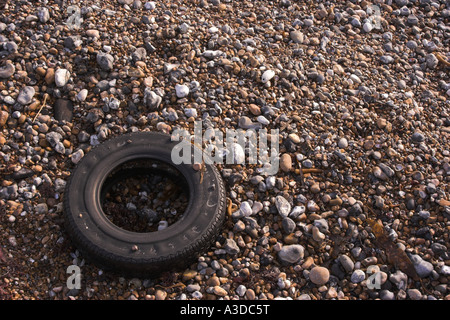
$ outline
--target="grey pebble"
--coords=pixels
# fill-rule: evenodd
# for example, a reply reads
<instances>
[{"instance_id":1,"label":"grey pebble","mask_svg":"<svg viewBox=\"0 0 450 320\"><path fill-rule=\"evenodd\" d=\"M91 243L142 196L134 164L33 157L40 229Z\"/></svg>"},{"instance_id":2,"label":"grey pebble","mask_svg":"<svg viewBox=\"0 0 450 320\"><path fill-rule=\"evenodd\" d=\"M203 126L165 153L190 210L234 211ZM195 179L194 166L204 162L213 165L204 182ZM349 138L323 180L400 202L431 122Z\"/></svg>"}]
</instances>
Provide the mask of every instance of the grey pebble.
<instances>
[{"instance_id":1,"label":"grey pebble","mask_svg":"<svg viewBox=\"0 0 450 320\"><path fill-rule=\"evenodd\" d=\"M284 218L288 216L291 211L291 204L285 198L281 196L277 196L275 199L275 204L279 214Z\"/></svg>"},{"instance_id":2,"label":"grey pebble","mask_svg":"<svg viewBox=\"0 0 450 320\"><path fill-rule=\"evenodd\" d=\"M154 110L157 109L160 105L162 101L162 97L157 94L149 88L146 88L144 92L144 103L150 110Z\"/></svg>"},{"instance_id":3,"label":"grey pebble","mask_svg":"<svg viewBox=\"0 0 450 320\"><path fill-rule=\"evenodd\" d=\"M295 244L291 245L284 245L278 253L278 257L281 263L293 264L297 262L304 257L304 247L298 244Z\"/></svg>"},{"instance_id":4,"label":"grey pebble","mask_svg":"<svg viewBox=\"0 0 450 320\"><path fill-rule=\"evenodd\" d=\"M406 289L407 285L407 281L408 279L407 275L399 270L397 270L397 271L389 276L389 280L399 289Z\"/></svg>"},{"instance_id":5,"label":"grey pebble","mask_svg":"<svg viewBox=\"0 0 450 320\"><path fill-rule=\"evenodd\" d=\"M408 296L411 300L420 300L422 299L422 295L420 291L417 289L409 289L406 291Z\"/></svg>"},{"instance_id":6,"label":"grey pebble","mask_svg":"<svg viewBox=\"0 0 450 320\"><path fill-rule=\"evenodd\" d=\"M18 95L17 102L23 105L27 105L31 103L35 94L35 90L33 87L29 86L24 86L26 87L22 88Z\"/></svg>"},{"instance_id":7,"label":"grey pebble","mask_svg":"<svg viewBox=\"0 0 450 320\"><path fill-rule=\"evenodd\" d=\"M380 61L385 64L389 64L393 62L394 60L395 59L391 56L389 55L384 55L380 57Z\"/></svg>"},{"instance_id":8,"label":"grey pebble","mask_svg":"<svg viewBox=\"0 0 450 320\"><path fill-rule=\"evenodd\" d=\"M84 155L84 151L81 149L78 150L72 153L71 158L72 163L76 164L82 159Z\"/></svg>"},{"instance_id":9,"label":"grey pebble","mask_svg":"<svg viewBox=\"0 0 450 320\"><path fill-rule=\"evenodd\" d=\"M395 300L395 294L391 291L384 289L385 290L381 290L379 294L381 300Z\"/></svg>"},{"instance_id":10,"label":"grey pebble","mask_svg":"<svg viewBox=\"0 0 450 320\"><path fill-rule=\"evenodd\" d=\"M7 78L11 77L15 72L15 68L14 64L8 62L1 66L0 67L0 78L6 79Z\"/></svg>"},{"instance_id":11,"label":"grey pebble","mask_svg":"<svg viewBox=\"0 0 450 320\"><path fill-rule=\"evenodd\" d=\"M411 261L413 262L414 266L415 269L419 277L424 278L430 275L434 268L432 264L432 263L422 259L419 255L411 255Z\"/></svg>"},{"instance_id":12,"label":"grey pebble","mask_svg":"<svg viewBox=\"0 0 450 320\"><path fill-rule=\"evenodd\" d=\"M104 71L109 71L113 69L114 58L111 54L107 53L99 52L97 55L96 59L97 63L101 69L106 70Z\"/></svg>"},{"instance_id":13,"label":"grey pebble","mask_svg":"<svg viewBox=\"0 0 450 320\"><path fill-rule=\"evenodd\" d=\"M296 224L291 218L287 217L284 217L282 221L282 227L285 233L289 234L293 232L294 232L295 228L296 228Z\"/></svg>"},{"instance_id":14,"label":"grey pebble","mask_svg":"<svg viewBox=\"0 0 450 320\"><path fill-rule=\"evenodd\" d=\"M290 32L290 36L291 40L295 43L303 43L304 40L304 36L302 32L298 30Z\"/></svg>"},{"instance_id":15,"label":"grey pebble","mask_svg":"<svg viewBox=\"0 0 450 320\"><path fill-rule=\"evenodd\" d=\"M346 255L340 255L338 259L341 265L346 272L349 273L353 271L355 265L351 258Z\"/></svg>"},{"instance_id":16,"label":"grey pebble","mask_svg":"<svg viewBox=\"0 0 450 320\"><path fill-rule=\"evenodd\" d=\"M61 134L57 132L53 131L46 134L46 139L50 144L53 147L55 147L57 143L61 141L63 138Z\"/></svg>"},{"instance_id":17,"label":"grey pebble","mask_svg":"<svg viewBox=\"0 0 450 320\"><path fill-rule=\"evenodd\" d=\"M359 283L366 279L365 278L366 276L364 271L359 269L356 269L352 274L350 280L353 283Z\"/></svg>"},{"instance_id":18,"label":"grey pebble","mask_svg":"<svg viewBox=\"0 0 450 320\"><path fill-rule=\"evenodd\" d=\"M39 7L36 14L39 19L40 22L43 23L47 23L50 18L50 14L48 8L43 7Z\"/></svg>"},{"instance_id":19,"label":"grey pebble","mask_svg":"<svg viewBox=\"0 0 450 320\"><path fill-rule=\"evenodd\" d=\"M226 252L231 255L234 255L240 252L240 250L238 246L234 240L232 239L226 239L226 241L223 247Z\"/></svg>"},{"instance_id":20,"label":"grey pebble","mask_svg":"<svg viewBox=\"0 0 450 320\"><path fill-rule=\"evenodd\" d=\"M427 67L431 69L435 69L439 63L439 61L436 56L432 53L430 53L425 57L426 61Z\"/></svg>"}]
</instances>

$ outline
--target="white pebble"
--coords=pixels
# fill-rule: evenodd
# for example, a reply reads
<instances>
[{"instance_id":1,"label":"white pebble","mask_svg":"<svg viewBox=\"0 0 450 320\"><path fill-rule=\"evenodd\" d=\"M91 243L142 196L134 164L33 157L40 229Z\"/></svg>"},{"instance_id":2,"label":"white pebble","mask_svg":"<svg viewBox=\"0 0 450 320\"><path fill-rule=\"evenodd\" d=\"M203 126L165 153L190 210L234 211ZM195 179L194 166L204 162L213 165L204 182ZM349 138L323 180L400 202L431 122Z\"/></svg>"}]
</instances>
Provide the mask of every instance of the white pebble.
<instances>
[{"instance_id":1,"label":"white pebble","mask_svg":"<svg viewBox=\"0 0 450 320\"><path fill-rule=\"evenodd\" d=\"M210 33L216 33L220 30L216 27L214 26L208 29L209 34Z\"/></svg>"},{"instance_id":2,"label":"white pebble","mask_svg":"<svg viewBox=\"0 0 450 320\"><path fill-rule=\"evenodd\" d=\"M255 201L252 207L252 214L256 214L262 210L263 208L263 204L261 202L257 201Z\"/></svg>"},{"instance_id":3,"label":"white pebble","mask_svg":"<svg viewBox=\"0 0 450 320\"><path fill-rule=\"evenodd\" d=\"M58 87L62 87L67 83L70 78L70 72L66 69L58 69L55 73L55 83Z\"/></svg>"},{"instance_id":4,"label":"white pebble","mask_svg":"<svg viewBox=\"0 0 450 320\"><path fill-rule=\"evenodd\" d=\"M197 110L194 108L186 108L184 111L186 116L188 117L192 117L196 118L197 116Z\"/></svg>"},{"instance_id":5,"label":"white pebble","mask_svg":"<svg viewBox=\"0 0 450 320\"><path fill-rule=\"evenodd\" d=\"M267 83L269 81L275 76L275 72L272 70L268 70L264 72L261 79L263 83Z\"/></svg>"},{"instance_id":6,"label":"white pebble","mask_svg":"<svg viewBox=\"0 0 450 320\"><path fill-rule=\"evenodd\" d=\"M168 222L166 221L160 221L158 224L158 231L160 231L166 229L168 226Z\"/></svg>"},{"instance_id":7,"label":"white pebble","mask_svg":"<svg viewBox=\"0 0 450 320\"><path fill-rule=\"evenodd\" d=\"M156 7L156 3L152 1L151 2L147 2L144 4L144 8L147 10L154 10Z\"/></svg>"},{"instance_id":8,"label":"white pebble","mask_svg":"<svg viewBox=\"0 0 450 320\"><path fill-rule=\"evenodd\" d=\"M366 22L365 22L363 26L363 30L368 33L373 30L373 25L368 21Z\"/></svg>"},{"instance_id":9,"label":"white pebble","mask_svg":"<svg viewBox=\"0 0 450 320\"><path fill-rule=\"evenodd\" d=\"M244 296L247 290L247 288L243 285L242 284L238 286L235 291L236 291L236 292L240 297Z\"/></svg>"},{"instance_id":10,"label":"white pebble","mask_svg":"<svg viewBox=\"0 0 450 320\"><path fill-rule=\"evenodd\" d=\"M84 155L84 151L81 149L78 150L71 155L71 161L75 164L76 164L82 159Z\"/></svg>"},{"instance_id":11,"label":"white pebble","mask_svg":"<svg viewBox=\"0 0 450 320\"><path fill-rule=\"evenodd\" d=\"M257 117L257 121L262 124L265 125L269 125L270 123L268 119L261 115Z\"/></svg>"},{"instance_id":12,"label":"white pebble","mask_svg":"<svg viewBox=\"0 0 450 320\"><path fill-rule=\"evenodd\" d=\"M189 87L185 85L177 85L179 84L175 85L176 94L178 98L182 98L186 97L189 93Z\"/></svg>"},{"instance_id":13,"label":"white pebble","mask_svg":"<svg viewBox=\"0 0 450 320\"><path fill-rule=\"evenodd\" d=\"M283 217L287 217L291 210L291 206L289 202L283 197L281 196L277 196L275 199L275 204L279 214Z\"/></svg>"},{"instance_id":14,"label":"white pebble","mask_svg":"<svg viewBox=\"0 0 450 320\"><path fill-rule=\"evenodd\" d=\"M76 97L78 101L82 102L85 101L86 97L87 97L88 91L87 89L82 89L77 95Z\"/></svg>"},{"instance_id":15,"label":"white pebble","mask_svg":"<svg viewBox=\"0 0 450 320\"><path fill-rule=\"evenodd\" d=\"M240 206L240 210L243 215L244 216L248 217L249 216L252 214L252 209L248 201L243 201Z\"/></svg>"},{"instance_id":16,"label":"white pebble","mask_svg":"<svg viewBox=\"0 0 450 320\"><path fill-rule=\"evenodd\" d=\"M298 217L300 215L304 213L305 213L306 209L305 206L301 205L299 206L295 206L290 213L289 216L290 217L294 219Z\"/></svg>"},{"instance_id":17,"label":"white pebble","mask_svg":"<svg viewBox=\"0 0 450 320\"><path fill-rule=\"evenodd\" d=\"M245 154L244 150L241 145L237 143L233 143L231 147L233 154L233 164L243 164L245 161Z\"/></svg>"}]
</instances>

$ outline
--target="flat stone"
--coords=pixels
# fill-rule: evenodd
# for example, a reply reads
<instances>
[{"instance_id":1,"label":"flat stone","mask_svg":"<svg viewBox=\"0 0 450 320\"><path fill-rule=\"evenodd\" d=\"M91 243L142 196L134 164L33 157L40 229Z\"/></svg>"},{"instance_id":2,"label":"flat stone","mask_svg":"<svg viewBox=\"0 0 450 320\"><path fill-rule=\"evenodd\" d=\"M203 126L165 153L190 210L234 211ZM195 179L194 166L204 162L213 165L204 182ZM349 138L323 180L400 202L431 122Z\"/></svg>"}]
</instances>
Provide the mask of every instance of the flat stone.
<instances>
[{"instance_id":1,"label":"flat stone","mask_svg":"<svg viewBox=\"0 0 450 320\"><path fill-rule=\"evenodd\" d=\"M11 178L15 180L20 180L25 179L34 175L35 173L32 169L26 168L24 167L17 171L16 171L10 175Z\"/></svg>"},{"instance_id":2,"label":"flat stone","mask_svg":"<svg viewBox=\"0 0 450 320\"><path fill-rule=\"evenodd\" d=\"M0 128L6 125L7 121L9 117L9 113L7 111L1 110L0 111Z\"/></svg>"},{"instance_id":3,"label":"flat stone","mask_svg":"<svg viewBox=\"0 0 450 320\"><path fill-rule=\"evenodd\" d=\"M285 233L288 234L293 233L296 227L296 226L295 222L290 218L289 217L285 217L282 221L282 227Z\"/></svg>"},{"instance_id":4,"label":"flat stone","mask_svg":"<svg viewBox=\"0 0 450 320\"><path fill-rule=\"evenodd\" d=\"M408 289L407 292L408 297L412 300L421 300L422 298L422 293L417 289Z\"/></svg>"},{"instance_id":5,"label":"flat stone","mask_svg":"<svg viewBox=\"0 0 450 320\"><path fill-rule=\"evenodd\" d=\"M54 83L55 79L55 72L54 68L48 68L46 74L44 78L44 82L45 81L47 85Z\"/></svg>"},{"instance_id":6,"label":"flat stone","mask_svg":"<svg viewBox=\"0 0 450 320\"><path fill-rule=\"evenodd\" d=\"M395 295L392 291L386 290L381 290L379 294L381 300L395 300Z\"/></svg>"},{"instance_id":7,"label":"flat stone","mask_svg":"<svg viewBox=\"0 0 450 320\"><path fill-rule=\"evenodd\" d=\"M219 286L215 286L213 290L213 293L218 296L223 297L227 295L228 293L225 289Z\"/></svg>"},{"instance_id":8,"label":"flat stone","mask_svg":"<svg viewBox=\"0 0 450 320\"><path fill-rule=\"evenodd\" d=\"M249 203L248 201L243 201L240 206L240 210L243 216L248 216L252 215L252 208Z\"/></svg>"},{"instance_id":9,"label":"flat stone","mask_svg":"<svg viewBox=\"0 0 450 320\"><path fill-rule=\"evenodd\" d=\"M254 104L250 104L249 106L249 110L253 115L257 116L261 115L261 112L260 107Z\"/></svg>"},{"instance_id":10,"label":"flat stone","mask_svg":"<svg viewBox=\"0 0 450 320\"><path fill-rule=\"evenodd\" d=\"M65 99L57 99L53 107L54 111L54 118L58 121L64 121L71 122L73 118L73 104L71 100Z\"/></svg>"}]
</instances>

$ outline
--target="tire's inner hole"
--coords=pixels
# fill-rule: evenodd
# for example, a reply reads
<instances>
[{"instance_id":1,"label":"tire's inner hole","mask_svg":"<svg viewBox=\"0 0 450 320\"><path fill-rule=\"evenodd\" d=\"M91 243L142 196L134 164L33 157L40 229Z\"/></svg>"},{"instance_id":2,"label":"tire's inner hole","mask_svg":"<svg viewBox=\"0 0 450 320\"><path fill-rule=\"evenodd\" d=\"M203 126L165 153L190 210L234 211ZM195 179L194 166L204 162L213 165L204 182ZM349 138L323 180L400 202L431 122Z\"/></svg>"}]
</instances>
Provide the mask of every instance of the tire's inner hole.
<instances>
[{"instance_id":1,"label":"tire's inner hole","mask_svg":"<svg viewBox=\"0 0 450 320\"><path fill-rule=\"evenodd\" d=\"M184 177L179 171L169 164L152 159L139 159L129 161L116 168L109 174L102 187L101 194L101 202L103 211L108 219L117 226L128 231L143 233L161 231L180 219L184 213L189 203L189 190L188 185Z\"/></svg>"}]
</instances>

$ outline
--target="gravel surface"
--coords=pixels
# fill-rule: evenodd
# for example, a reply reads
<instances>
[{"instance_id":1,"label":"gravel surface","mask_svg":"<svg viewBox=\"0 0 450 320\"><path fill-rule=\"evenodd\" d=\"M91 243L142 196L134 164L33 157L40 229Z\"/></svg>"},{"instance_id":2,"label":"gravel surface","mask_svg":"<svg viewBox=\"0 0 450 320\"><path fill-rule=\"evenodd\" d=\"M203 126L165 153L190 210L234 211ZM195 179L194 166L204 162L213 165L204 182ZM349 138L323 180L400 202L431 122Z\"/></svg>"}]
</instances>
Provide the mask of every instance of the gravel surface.
<instances>
[{"instance_id":1,"label":"gravel surface","mask_svg":"<svg viewBox=\"0 0 450 320\"><path fill-rule=\"evenodd\" d=\"M295 300L374 299L449 300L450 142L450 4L445 0L261 1L206 0L174 1L108 0L100 1L6 1L0 0L0 299L141 299L156 300L225 299L291 299ZM256 127L280 130L280 169L275 176L261 176L255 165L218 165L227 186L230 216L212 247L187 268L152 279L127 278L101 270L82 257L67 237L62 220L63 189L75 165L92 147L113 136L136 131L170 132L178 128L193 131L194 121L202 120L204 129L211 127L224 129ZM82 274L80 289L69 289L67 267L77 264ZM372 288L369 277L375 267L381 287Z\"/></svg>"}]
</instances>

